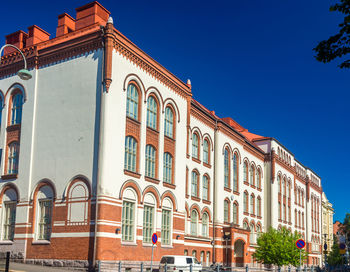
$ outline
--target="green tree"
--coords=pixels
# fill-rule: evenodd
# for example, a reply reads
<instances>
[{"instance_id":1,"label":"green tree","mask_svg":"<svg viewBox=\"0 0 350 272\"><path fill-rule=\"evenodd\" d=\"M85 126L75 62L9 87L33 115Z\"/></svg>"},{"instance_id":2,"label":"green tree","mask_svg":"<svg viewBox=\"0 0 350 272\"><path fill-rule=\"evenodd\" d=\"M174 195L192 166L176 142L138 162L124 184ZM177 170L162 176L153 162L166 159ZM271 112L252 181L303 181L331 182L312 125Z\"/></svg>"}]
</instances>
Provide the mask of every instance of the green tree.
<instances>
[{"instance_id":1,"label":"green tree","mask_svg":"<svg viewBox=\"0 0 350 272\"><path fill-rule=\"evenodd\" d=\"M340 0L340 3L335 4L330 7L330 11L336 11L340 12L344 14L344 21L339 24L339 33L335 35L328 38L328 40L321 41L313 50L317 53L315 57L318 61L322 62L327 63L339 57L340 58L344 57L346 54L350 53L350 0ZM346 59L338 66L341 68L350 68L350 59Z\"/></svg>"},{"instance_id":2,"label":"green tree","mask_svg":"<svg viewBox=\"0 0 350 272\"><path fill-rule=\"evenodd\" d=\"M277 230L271 227L266 233L262 233L257 240L258 247L252 257L258 262L264 264L272 265L276 265L280 267L284 265L288 265L299 266L300 252L294 243L301 237L296 232L293 234L285 228L280 229L282 230ZM306 259L306 254L304 250L302 250L302 261Z\"/></svg>"},{"instance_id":3,"label":"green tree","mask_svg":"<svg viewBox=\"0 0 350 272\"><path fill-rule=\"evenodd\" d=\"M333 266L342 264L342 256L340 255L340 251L338 241L336 236L334 234L334 242L332 246L332 249L327 258L327 263Z\"/></svg>"},{"instance_id":4,"label":"green tree","mask_svg":"<svg viewBox=\"0 0 350 272\"><path fill-rule=\"evenodd\" d=\"M350 237L350 213L347 213L342 226L341 228L341 232L345 235L347 235L347 237Z\"/></svg>"}]
</instances>

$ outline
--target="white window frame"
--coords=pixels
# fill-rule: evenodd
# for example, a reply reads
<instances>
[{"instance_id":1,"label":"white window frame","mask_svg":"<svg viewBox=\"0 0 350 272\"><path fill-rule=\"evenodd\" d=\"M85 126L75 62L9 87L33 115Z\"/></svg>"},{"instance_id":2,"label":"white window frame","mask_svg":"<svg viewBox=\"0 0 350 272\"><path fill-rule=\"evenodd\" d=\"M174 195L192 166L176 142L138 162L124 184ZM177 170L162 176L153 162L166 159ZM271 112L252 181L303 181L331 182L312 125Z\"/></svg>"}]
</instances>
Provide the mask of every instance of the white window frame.
<instances>
[{"instance_id":1,"label":"white window frame","mask_svg":"<svg viewBox=\"0 0 350 272\"><path fill-rule=\"evenodd\" d=\"M122 242L134 242L136 237L135 238L136 222L135 218L136 214L136 203L133 201L127 200L123 200L122 209ZM129 214L130 218L126 218L125 216L128 216ZM125 232L128 230L128 233ZM130 211L132 211L132 215L131 213Z\"/></svg>"},{"instance_id":2,"label":"white window frame","mask_svg":"<svg viewBox=\"0 0 350 272\"><path fill-rule=\"evenodd\" d=\"M153 178L157 177L156 176L156 149L151 145L146 145L145 156L145 176Z\"/></svg>"},{"instance_id":3,"label":"white window frame","mask_svg":"<svg viewBox=\"0 0 350 272\"><path fill-rule=\"evenodd\" d=\"M170 107L166 107L165 111L164 126L164 132L165 136L170 137L168 138L173 138L174 136L174 114L171 108Z\"/></svg>"},{"instance_id":4,"label":"white window frame","mask_svg":"<svg viewBox=\"0 0 350 272\"><path fill-rule=\"evenodd\" d=\"M135 138L131 136L126 136L125 139L125 147L124 164L124 168L129 171L136 172L137 166L137 144L138 144Z\"/></svg>"},{"instance_id":5,"label":"white window frame","mask_svg":"<svg viewBox=\"0 0 350 272\"><path fill-rule=\"evenodd\" d=\"M138 120L138 111L139 95L136 85L131 83L131 84L128 85L127 92L126 114L126 116L133 119Z\"/></svg>"},{"instance_id":6,"label":"white window frame","mask_svg":"<svg viewBox=\"0 0 350 272\"><path fill-rule=\"evenodd\" d=\"M147 127L149 127L155 130L157 130L157 116L158 106L154 97L153 96L149 96L147 100Z\"/></svg>"},{"instance_id":7,"label":"white window frame","mask_svg":"<svg viewBox=\"0 0 350 272\"><path fill-rule=\"evenodd\" d=\"M14 239L15 230L16 216L17 201L4 201L3 204L3 223L2 228L3 226L3 236L2 240L11 241L15 240Z\"/></svg>"},{"instance_id":8,"label":"white window frame","mask_svg":"<svg viewBox=\"0 0 350 272\"><path fill-rule=\"evenodd\" d=\"M148 205L144 205L143 220L143 242L146 243L152 243L152 235L154 231L154 222L155 210L154 206Z\"/></svg>"},{"instance_id":9,"label":"white window frame","mask_svg":"<svg viewBox=\"0 0 350 272\"><path fill-rule=\"evenodd\" d=\"M161 244L163 245L170 246L172 242L172 209L164 208L162 208L161 221ZM165 224L164 220L164 216L163 212L168 213L169 223L168 225ZM167 236L164 234L166 234L170 237L165 237ZM166 225L166 228L163 227L165 227ZM165 233L166 232L168 233Z\"/></svg>"},{"instance_id":10,"label":"white window frame","mask_svg":"<svg viewBox=\"0 0 350 272\"><path fill-rule=\"evenodd\" d=\"M37 236L37 240L51 241L50 240L52 232L52 224L53 204L53 200L50 198L47 198L43 199L39 199L38 201L38 205ZM48 207L48 210L46 210L46 207ZM46 217L47 213L48 211L48 217L47 215Z\"/></svg>"}]
</instances>

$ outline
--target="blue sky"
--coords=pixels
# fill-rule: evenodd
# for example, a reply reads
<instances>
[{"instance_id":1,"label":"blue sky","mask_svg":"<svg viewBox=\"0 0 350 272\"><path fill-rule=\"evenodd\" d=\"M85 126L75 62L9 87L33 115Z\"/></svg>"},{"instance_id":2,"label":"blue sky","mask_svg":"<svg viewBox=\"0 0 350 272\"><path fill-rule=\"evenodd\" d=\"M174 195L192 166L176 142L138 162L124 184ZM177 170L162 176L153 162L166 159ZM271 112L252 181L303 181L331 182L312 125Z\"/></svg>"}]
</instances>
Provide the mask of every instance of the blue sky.
<instances>
[{"instance_id":1,"label":"blue sky","mask_svg":"<svg viewBox=\"0 0 350 272\"><path fill-rule=\"evenodd\" d=\"M285 1L276 0L226 1L167 1L139 0L131 1L102 0L99 2L110 11L116 27L144 51L184 81L191 79L194 98L221 117L231 117L254 133L276 138L292 152L300 162L316 171L322 179L322 184L328 198L333 203L335 210L335 220L343 220L346 212L350 212L350 207L348 203L350 175L348 169L350 149L346 136L350 135L349 90L350 70L342 70L336 66L340 62L325 64L315 61L313 49L322 40L337 32L339 23L343 20L341 14L329 11L329 6L336 2L331 0ZM66 12L75 18L75 8L90 2L81 0L73 1L65 0L53 1L51 6L47 2L18 0L15 4L7 2L2 5L1 27L0 31L1 45L5 42L5 35L35 24L47 31L54 37L57 24L57 16Z\"/></svg>"}]
</instances>

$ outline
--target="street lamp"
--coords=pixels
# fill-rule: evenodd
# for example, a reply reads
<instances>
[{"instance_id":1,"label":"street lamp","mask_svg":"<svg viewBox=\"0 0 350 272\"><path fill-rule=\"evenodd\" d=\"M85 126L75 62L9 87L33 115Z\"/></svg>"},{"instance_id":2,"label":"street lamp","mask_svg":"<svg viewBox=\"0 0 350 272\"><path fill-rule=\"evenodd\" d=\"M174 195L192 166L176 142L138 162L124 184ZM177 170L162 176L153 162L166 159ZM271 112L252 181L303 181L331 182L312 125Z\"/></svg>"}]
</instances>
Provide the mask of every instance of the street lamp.
<instances>
[{"instance_id":1,"label":"street lamp","mask_svg":"<svg viewBox=\"0 0 350 272\"><path fill-rule=\"evenodd\" d=\"M17 73L18 76L23 80L28 80L32 78L32 76L28 70L27 69L27 65L25 57L21 50L15 46L10 44L5 44L5 45L1 47L0 52L0 59L1 57L2 51L7 47L11 47L19 51L23 58L24 62L24 69L19 70Z\"/></svg>"}]
</instances>

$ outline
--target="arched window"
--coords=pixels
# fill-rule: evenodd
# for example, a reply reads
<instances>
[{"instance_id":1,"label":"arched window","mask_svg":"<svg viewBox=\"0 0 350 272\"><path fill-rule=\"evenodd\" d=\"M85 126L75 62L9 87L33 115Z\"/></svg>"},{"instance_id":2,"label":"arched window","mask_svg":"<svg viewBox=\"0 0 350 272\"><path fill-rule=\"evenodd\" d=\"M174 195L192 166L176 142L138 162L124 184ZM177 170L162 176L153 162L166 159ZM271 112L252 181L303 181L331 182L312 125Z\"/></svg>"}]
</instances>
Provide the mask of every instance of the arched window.
<instances>
[{"instance_id":1,"label":"arched window","mask_svg":"<svg viewBox=\"0 0 350 272\"><path fill-rule=\"evenodd\" d=\"M238 190L238 163L239 165L238 161L238 158L237 153L234 153L233 162L233 191L237 192Z\"/></svg>"},{"instance_id":2,"label":"arched window","mask_svg":"<svg viewBox=\"0 0 350 272\"><path fill-rule=\"evenodd\" d=\"M174 134L174 116L173 112L170 107L166 107L165 111L164 128L164 132L165 136L172 138L173 138Z\"/></svg>"},{"instance_id":3,"label":"arched window","mask_svg":"<svg viewBox=\"0 0 350 272\"><path fill-rule=\"evenodd\" d=\"M256 231L257 233L261 233L261 227L259 223L256 227Z\"/></svg>"},{"instance_id":4,"label":"arched window","mask_svg":"<svg viewBox=\"0 0 350 272\"><path fill-rule=\"evenodd\" d=\"M195 257L196 258L197 251L195 250L193 250L192 253L192 257Z\"/></svg>"},{"instance_id":5,"label":"arched window","mask_svg":"<svg viewBox=\"0 0 350 272\"><path fill-rule=\"evenodd\" d=\"M298 227L297 215L297 211L295 208L295 226Z\"/></svg>"},{"instance_id":6,"label":"arched window","mask_svg":"<svg viewBox=\"0 0 350 272\"><path fill-rule=\"evenodd\" d=\"M281 204L282 203L278 202L278 219L281 220Z\"/></svg>"},{"instance_id":7,"label":"arched window","mask_svg":"<svg viewBox=\"0 0 350 272\"><path fill-rule=\"evenodd\" d=\"M184 251L184 256L188 256L188 250L186 248Z\"/></svg>"},{"instance_id":8,"label":"arched window","mask_svg":"<svg viewBox=\"0 0 350 272\"><path fill-rule=\"evenodd\" d=\"M229 162L230 158L229 157L229 152L227 148L226 147L224 154L224 184L225 188L229 188L229 178L230 180L229 169L230 169Z\"/></svg>"},{"instance_id":9,"label":"arched window","mask_svg":"<svg viewBox=\"0 0 350 272\"><path fill-rule=\"evenodd\" d=\"M206 266L209 266L210 262L210 253L211 252L207 251L206 256Z\"/></svg>"},{"instance_id":10,"label":"arched window","mask_svg":"<svg viewBox=\"0 0 350 272\"><path fill-rule=\"evenodd\" d=\"M172 212L173 208L172 203L169 198L165 198L163 201L162 213L161 230L161 243L164 245L170 245L171 243L172 231L171 233L172 227Z\"/></svg>"},{"instance_id":11,"label":"arched window","mask_svg":"<svg viewBox=\"0 0 350 272\"><path fill-rule=\"evenodd\" d=\"M12 142L8 147L8 156L7 169L7 173L10 174L17 174L18 172L19 154L19 146L18 142Z\"/></svg>"},{"instance_id":12,"label":"arched window","mask_svg":"<svg viewBox=\"0 0 350 272\"><path fill-rule=\"evenodd\" d=\"M197 231L198 219L198 214L196 210L194 208L191 213L191 235L196 236L198 235Z\"/></svg>"},{"instance_id":13,"label":"arched window","mask_svg":"<svg viewBox=\"0 0 350 272\"><path fill-rule=\"evenodd\" d=\"M245 160L243 167L243 176L244 174L243 181L247 183L248 183L248 164Z\"/></svg>"},{"instance_id":14,"label":"arched window","mask_svg":"<svg viewBox=\"0 0 350 272\"><path fill-rule=\"evenodd\" d=\"M127 136L125 139L125 155L124 168L127 170L131 171L136 172L136 160L137 148L137 144L136 140L132 137L131 136Z\"/></svg>"},{"instance_id":15,"label":"arched window","mask_svg":"<svg viewBox=\"0 0 350 272\"><path fill-rule=\"evenodd\" d=\"M302 213L302 228L304 228L304 213Z\"/></svg>"},{"instance_id":16,"label":"arched window","mask_svg":"<svg viewBox=\"0 0 350 272\"><path fill-rule=\"evenodd\" d=\"M235 202L233 205L233 221L232 219L233 224L238 224L238 204Z\"/></svg>"},{"instance_id":17,"label":"arched window","mask_svg":"<svg viewBox=\"0 0 350 272\"><path fill-rule=\"evenodd\" d=\"M192 137L192 157L198 159L199 157L198 141L198 136L195 132Z\"/></svg>"},{"instance_id":18,"label":"arched window","mask_svg":"<svg viewBox=\"0 0 350 272\"><path fill-rule=\"evenodd\" d=\"M157 128L157 104L154 98L155 97L150 96L147 101L147 126L151 128L156 130Z\"/></svg>"},{"instance_id":19,"label":"arched window","mask_svg":"<svg viewBox=\"0 0 350 272\"><path fill-rule=\"evenodd\" d=\"M207 213L205 213L207 212L203 213L202 220L202 236L207 237L209 236L209 217Z\"/></svg>"},{"instance_id":20,"label":"arched window","mask_svg":"<svg viewBox=\"0 0 350 272\"><path fill-rule=\"evenodd\" d=\"M207 164L209 164L209 143L207 139L205 139L203 145L203 162Z\"/></svg>"},{"instance_id":21,"label":"arched window","mask_svg":"<svg viewBox=\"0 0 350 272\"><path fill-rule=\"evenodd\" d=\"M286 221L286 204L283 204L283 212L282 210L283 216L283 220Z\"/></svg>"},{"instance_id":22,"label":"arched window","mask_svg":"<svg viewBox=\"0 0 350 272\"><path fill-rule=\"evenodd\" d=\"M19 124L21 123L22 113L23 97L22 93L17 93L12 97L12 101L11 118L11 125Z\"/></svg>"},{"instance_id":23,"label":"arched window","mask_svg":"<svg viewBox=\"0 0 350 272\"><path fill-rule=\"evenodd\" d=\"M279 175L277 177L278 189L278 193L281 193L282 189L281 191L281 179Z\"/></svg>"},{"instance_id":24,"label":"arched window","mask_svg":"<svg viewBox=\"0 0 350 272\"><path fill-rule=\"evenodd\" d=\"M287 192L289 199L290 197L290 184L288 180L287 185Z\"/></svg>"},{"instance_id":25,"label":"arched window","mask_svg":"<svg viewBox=\"0 0 350 272\"><path fill-rule=\"evenodd\" d=\"M229 204L228 200L224 200L224 222L228 222L229 220Z\"/></svg>"},{"instance_id":26,"label":"arched window","mask_svg":"<svg viewBox=\"0 0 350 272\"><path fill-rule=\"evenodd\" d=\"M202 196L203 200L209 200L209 181L207 176L205 174L203 177L203 183L202 181L203 189Z\"/></svg>"},{"instance_id":27,"label":"arched window","mask_svg":"<svg viewBox=\"0 0 350 272\"><path fill-rule=\"evenodd\" d=\"M283 178L282 183L282 195L285 196L286 195L286 191L285 186L286 185L285 182L285 178Z\"/></svg>"},{"instance_id":28,"label":"arched window","mask_svg":"<svg viewBox=\"0 0 350 272\"><path fill-rule=\"evenodd\" d=\"M68 197L68 206L67 225L88 225L89 209L89 205L88 201L89 195L89 190L85 182L81 180L77 180L72 182L72 186L69 186Z\"/></svg>"},{"instance_id":29,"label":"arched window","mask_svg":"<svg viewBox=\"0 0 350 272\"><path fill-rule=\"evenodd\" d=\"M244 192L244 197L243 201L245 202L243 202L244 208L244 212L248 213L248 193L246 192Z\"/></svg>"},{"instance_id":30,"label":"arched window","mask_svg":"<svg viewBox=\"0 0 350 272\"><path fill-rule=\"evenodd\" d=\"M137 89L137 87L133 84L129 84L128 87L127 92L127 96L126 115L129 117L138 120L138 111L139 95Z\"/></svg>"},{"instance_id":31,"label":"arched window","mask_svg":"<svg viewBox=\"0 0 350 272\"><path fill-rule=\"evenodd\" d=\"M256 178L257 184L257 188L261 189L261 172L259 168L256 172Z\"/></svg>"},{"instance_id":32,"label":"arched window","mask_svg":"<svg viewBox=\"0 0 350 272\"><path fill-rule=\"evenodd\" d=\"M197 197L198 197L198 176L197 172L193 171L192 172L191 191L191 195Z\"/></svg>"},{"instance_id":33,"label":"arched window","mask_svg":"<svg viewBox=\"0 0 350 272\"><path fill-rule=\"evenodd\" d=\"M245 220L243 223L243 229L248 230L249 228L248 224Z\"/></svg>"},{"instance_id":34,"label":"arched window","mask_svg":"<svg viewBox=\"0 0 350 272\"><path fill-rule=\"evenodd\" d=\"M2 227L3 231L2 240L9 241L13 241L15 232L16 214L16 207L18 198L15 190L10 188L6 190L3 196L2 201L2 208L3 212L1 217L0 218L2 217Z\"/></svg>"},{"instance_id":35,"label":"arched window","mask_svg":"<svg viewBox=\"0 0 350 272\"><path fill-rule=\"evenodd\" d=\"M52 228L52 217L53 197L54 195L51 187L47 185L45 185L40 188L38 193L37 194L37 234L36 236L38 240L50 240Z\"/></svg>"},{"instance_id":36,"label":"arched window","mask_svg":"<svg viewBox=\"0 0 350 272\"><path fill-rule=\"evenodd\" d=\"M256 212L258 217L262 216L261 215L261 199L259 196L257 199Z\"/></svg>"},{"instance_id":37,"label":"arched window","mask_svg":"<svg viewBox=\"0 0 350 272\"><path fill-rule=\"evenodd\" d=\"M204 264L204 251L201 251L200 256L200 260L201 264Z\"/></svg>"},{"instance_id":38,"label":"arched window","mask_svg":"<svg viewBox=\"0 0 350 272\"><path fill-rule=\"evenodd\" d=\"M255 167L252 165L250 169L250 185L254 186L255 184Z\"/></svg>"},{"instance_id":39,"label":"arched window","mask_svg":"<svg viewBox=\"0 0 350 272\"><path fill-rule=\"evenodd\" d=\"M252 194L250 197L250 212L251 214L255 214L254 208L255 202L255 196Z\"/></svg>"},{"instance_id":40,"label":"arched window","mask_svg":"<svg viewBox=\"0 0 350 272\"><path fill-rule=\"evenodd\" d=\"M172 184L172 162L173 160L171 154L166 152L165 154L164 152L163 165L163 176L164 182Z\"/></svg>"},{"instance_id":41,"label":"arched window","mask_svg":"<svg viewBox=\"0 0 350 272\"><path fill-rule=\"evenodd\" d=\"M145 197L144 202L143 221L143 242L147 243L151 243L152 241L152 235L154 231L154 213L156 201L153 195L149 193Z\"/></svg>"},{"instance_id":42,"label":"arched window","mask_svg":"<svg viewBox=\"0 0 350 272\"><path fill-rule=\"evenodd\" d=\"M150 145L148 145L147 144L146 149L145 172L145 176L153 178L155 178L155 169L156 155L156 151L154 147Z\"/></svg>"}]
</instances>

